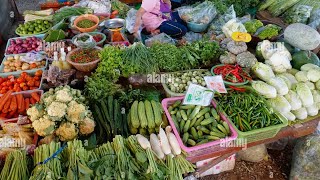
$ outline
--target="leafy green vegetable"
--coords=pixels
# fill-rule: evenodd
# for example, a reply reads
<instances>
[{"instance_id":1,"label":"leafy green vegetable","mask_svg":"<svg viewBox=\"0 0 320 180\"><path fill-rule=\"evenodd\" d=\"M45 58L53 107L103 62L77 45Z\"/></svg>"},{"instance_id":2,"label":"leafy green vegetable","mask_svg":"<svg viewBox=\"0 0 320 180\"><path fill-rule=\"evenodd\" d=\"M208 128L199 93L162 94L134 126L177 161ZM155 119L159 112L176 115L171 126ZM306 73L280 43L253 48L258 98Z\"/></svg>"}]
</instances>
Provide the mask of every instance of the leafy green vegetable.
<instances>
[{"instance_id":1,"label":"leafy green vegetable","mask_svg":"<svg viewBox=\"0 0 320 180\"><path fill-rule=\"evenodd\" d=\"M245 15L248 10L253 7L256 7L260 1L261 0L224 0L227 6L228 7L232 5L234 6L234 10L235 10L237 16L241 16Z\"/></svg>"},{"instance_id":2,"label":"leafy green vegetable","mask_svg":"<svg viewBox=\"0 0 320 180\"><path fill-rule=\"evenodd\" d=\"M68 18L72 16L76 16L84 14L92 14L93 12L93 10L89 8L83 7L65 7L55 12L55 14L53 16L53 20L54 24L56 24L60 22L62 20Z\"/></svg>"},{"instance_id":3,"label":"leafy green vegetable","mask_svg":"<svg viewBox=\"0 0 320 180\"><path fill-rule=\"evenodd\" d=\"M256 29L258 29L263 26L263 24L260 20L254 19L249 21L248 21L244 23L244 25L248 33L253 34L258 30Z\"/></svg>"},{"instance_id":4,"label":"leafy green vegetable","mask_svg":"<svg viewBox=\"0 0 320 180\"><path fill-rule=\"evenodd\" d=\"M126 18L127 14L127 13L130 9L130 8L127 4L123 3L118 0L112 0L111 2L111 6L113 11L118 11L120 19L121 18Z\"/></svg>"},{"instance_id":5,"label":"leafy green vegetable","mask_svg":"<svg viewBox=\"0 0 320 180\"><path fill-rule=\"evenodd\" d=\"M273 37L278 35L281 29L279 26L271 24L269 24L265 26L263 30L258 33L258 37L263 40L265 39L269 39Z\"/></svg>"},{"instance_id":6,"label":"leafy green vegetable","mask_svg":"<svg viewBox=\"0 0 320 180\"><path fill-rule=\"evenodd\" d=\"M85 89L86 90L84 90L87 97L91 100L98 100L102 98L105 98L110 95L114 95L119 90L121 86L117 84L116 84L112 81L108 80L105 76L101 75L94 75L90 77L89 77L87 83L86 81Z\"/></svg>"}]
</instances>

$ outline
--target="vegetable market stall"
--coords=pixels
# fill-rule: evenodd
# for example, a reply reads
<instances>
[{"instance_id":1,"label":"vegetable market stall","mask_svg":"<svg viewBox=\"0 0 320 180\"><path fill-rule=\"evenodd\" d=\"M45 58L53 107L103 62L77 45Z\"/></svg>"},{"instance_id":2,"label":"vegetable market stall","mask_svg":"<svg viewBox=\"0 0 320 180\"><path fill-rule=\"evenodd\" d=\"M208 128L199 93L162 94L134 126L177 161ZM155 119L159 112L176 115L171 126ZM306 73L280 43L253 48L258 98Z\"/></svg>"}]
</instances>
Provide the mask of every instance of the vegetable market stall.
<instances>
[{"instance_id":1,"label":"vegetable market stall","mask_svg":"<svg viewBox=\"0 0 320 180\"><path fill-rule=\"evenodd\" d=\"M246 6L237 1L208 1L178 8L181 17L187 24L189 31L180 41L162 33L149 38L141 30L141 37L133 40L129 38L134 22L136 10L118 0L108 0L98 1L84 0L69 7L64 7L56 11L50 9L39 11L24 11L24 23L17 26L16 33L19 37L8 40L5 55L0 68L0 114L3 137L27 138L28 143L26 147L10 148L2 154L6 160L0 174L1 179L42 179L50 175L54 179L58 179L65 175L67 179L133 179L141 177L148 179L182 179L188 175L205 176L204 172L224 159L228 159L241 150L290 137L297 138L314 133L320 119L320 61L314 50L320 46L320 34L310 25L305 25L313 16L306 18L296 16L310 9L296 1L266 0L260 4L259 10L268 9L274 17L281 15L288 25L271 21L261 21L245 14L255 14L252 8L260 2L253 0L247 0ZM27 166L29 156L32 158L34 166ZM8 127L15 127L12 133ZM204 162L208 163L204 166L198 166ZM316 8L320 8L315 5L307 5ZM18 171L20 175L11 173ZM22 163L16 163L20 158Z\"/></svg>"}]
</instances>

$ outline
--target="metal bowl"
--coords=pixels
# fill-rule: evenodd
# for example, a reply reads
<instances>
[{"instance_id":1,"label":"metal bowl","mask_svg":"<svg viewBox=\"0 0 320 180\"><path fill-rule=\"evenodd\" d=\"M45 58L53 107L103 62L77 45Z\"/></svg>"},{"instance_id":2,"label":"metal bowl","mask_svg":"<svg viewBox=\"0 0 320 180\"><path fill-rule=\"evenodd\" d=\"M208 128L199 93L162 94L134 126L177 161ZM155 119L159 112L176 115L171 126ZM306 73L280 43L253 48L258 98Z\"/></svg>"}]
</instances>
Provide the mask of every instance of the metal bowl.
<instances>
[{"instance_id":1,"label":"metal bowl","mask_svg":"<svg viewBox=\"0 0 320 180\"><path fill-rule=\"evenodd\" d=\"M105 22L105 27L109 29L116 29L121 28L125 26L125 20L120 18L113 18L115 19L110 19L106 21Z\"/></svg>"}]
</instances>

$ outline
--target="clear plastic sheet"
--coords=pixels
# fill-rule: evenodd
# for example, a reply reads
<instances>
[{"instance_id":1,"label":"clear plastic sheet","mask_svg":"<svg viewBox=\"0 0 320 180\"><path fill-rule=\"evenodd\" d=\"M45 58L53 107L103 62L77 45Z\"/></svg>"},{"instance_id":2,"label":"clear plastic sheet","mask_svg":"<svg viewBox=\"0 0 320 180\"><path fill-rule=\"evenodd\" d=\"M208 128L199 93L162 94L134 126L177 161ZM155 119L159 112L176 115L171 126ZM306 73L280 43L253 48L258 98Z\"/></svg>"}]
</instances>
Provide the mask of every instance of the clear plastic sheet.
<instances>
[{"instance_id":1,"label":"clear plastic sheet","mask_svg":"<svg viewBox=\"0 0 320 180\"><path fill-rule=\"evenodd\" d=\"M314 134L298 139L293 151L293 157L290 176L290 180L303 180L308 179L312 180L319 179L320 175L319 167L320 163L320 121L319 123L316 131Z\"/></svg>"},{"instance_id":2,"label":"clear plastic sheet","mask_svg":"<svg viewBox=\"0 0 320 180\"><path fill-rule=\"evenodd\" d=\"M312 12L313 7L305 5L298 5L293 7L284 14L285 19L284 17L285 22L289 24L296 23L301 23L306 24L311 15L311 10Z\"/></svg>"},{"instance_id":3,"label":"clear plastic sheet","mask_svg":"<svg viewBox=\"0 0 320 180\"><path fill-rule=\"evenodd\" d=\"M203 38L202 34L198 33L196 33L189 31L191 32L187 32L183 38L189 43L191 43L195 41L200 40Z\"/></svg>"},{"instance_id":4,"label":"clear plastic sheet","mask_svg":"<svg viewBox=\"0 0 320 180\"><path fill-rule=\"evenodd\" d=\"M125 26L126 24L126 30L127 28L128 32L133 33L133 31L135 24L137 10L132 8L132 9L129 10L127 14L127 16L125 20L126 21ZM141 26L140 29L142 29Z\"/></svg>"},{"instance_id":5,"label":"clear plastic sheet","mask_svg":"<svg viewBox=\"0 0 320 180\"><path fill-rule=\"evenodd\" d=\"M97 14L110 14L111 10L111 2L108 0L98 0L100 1L94 0L83 0L74 6L81 7L87 7L93 9L94 13Z\"/></svg>"},{"instance_id":6,"label":"clear plastic sheet","mask_svg":"<svg viewBox=\"0 0 320 180\"><path fill-rule=\"evenodd\" d=\"M82 48L92 48L96 46L96 42L90 34L86 33L83 33L76 35L74 40L73 41L73 42L77 47Z\"/></svg>"}]
</instances>

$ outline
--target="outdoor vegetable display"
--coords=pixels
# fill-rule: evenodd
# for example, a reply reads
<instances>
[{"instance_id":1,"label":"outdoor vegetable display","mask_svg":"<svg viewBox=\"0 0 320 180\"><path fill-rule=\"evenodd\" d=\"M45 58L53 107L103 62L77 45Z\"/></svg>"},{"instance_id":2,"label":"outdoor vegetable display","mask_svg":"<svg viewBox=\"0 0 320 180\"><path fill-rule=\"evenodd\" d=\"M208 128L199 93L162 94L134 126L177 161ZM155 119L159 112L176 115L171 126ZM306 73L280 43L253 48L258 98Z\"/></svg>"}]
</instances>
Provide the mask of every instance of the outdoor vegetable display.
<instances>
[{"instance_id":1,"label":"outdoor vegetable display","mask_svg":"<svg viewBox=\"0 0 320 180\"><path fill-rule=\"evenodd\" d=\"M219 102L218 109L224 111L239 130L243 132L250 131L255 129L259 129L270 126L275 125L283 123L282 122L277 114L271 108L267 106L267 101L256 93L254 92L232 92L232 94L228 94L220 96L215 99Z\"/></svg>"},{"instance_id":2,"label":"outdoor vegetable display","mask_svg":"<svg viewBox=\"0 0 320 180\"><path fill-rule=\"evenodd\" d=\"M33 105L27 110L27 114L30 119L35 130L39 135L45 137L54 134L62 141L67 141L75 139L79 135L85 136L90 134L94 131L95 123L92 118L92 114L85 102L85 96L81 95L81 91L73 89L68 86L62 86L55 89L51 89L47 92L42 95L40 103Z\"/></svg>"},{"instance_id":3,"label":"outdoor vegetable display","mask_svg":"<svg viewBox=\"0 0 320 180\"><path fill-rule=\"evenodd\" d=\"M168 112L170 113L172 121L174 122L175 126L180 134L182 138L183 143L188 146L193 146L206 143L210 141L219 140L219 139L227 137L231 135L230 130L228 123L220 119L220 115L217 112L215 108L211 107L198 106L190 105L183 105L181 101L176 101L174 104L168 107Z\"/></svg>"},{"instance_id":4,"label":"outdoor vegetable display","mask_svg":"<svg viewBox=\"0 0 320 180\"><path fill-rule=\"evenodd\" d=\"M42 70L39 70L35 72L34 75L31 75L25 72L23 72L17 77L10 75L6 77L0 77L0 89L1 87L0 93L3 94L11 90L14 92L26 91L28 90L39 89L41 84L42 72Z\"/></svg>"}]
</instances>

